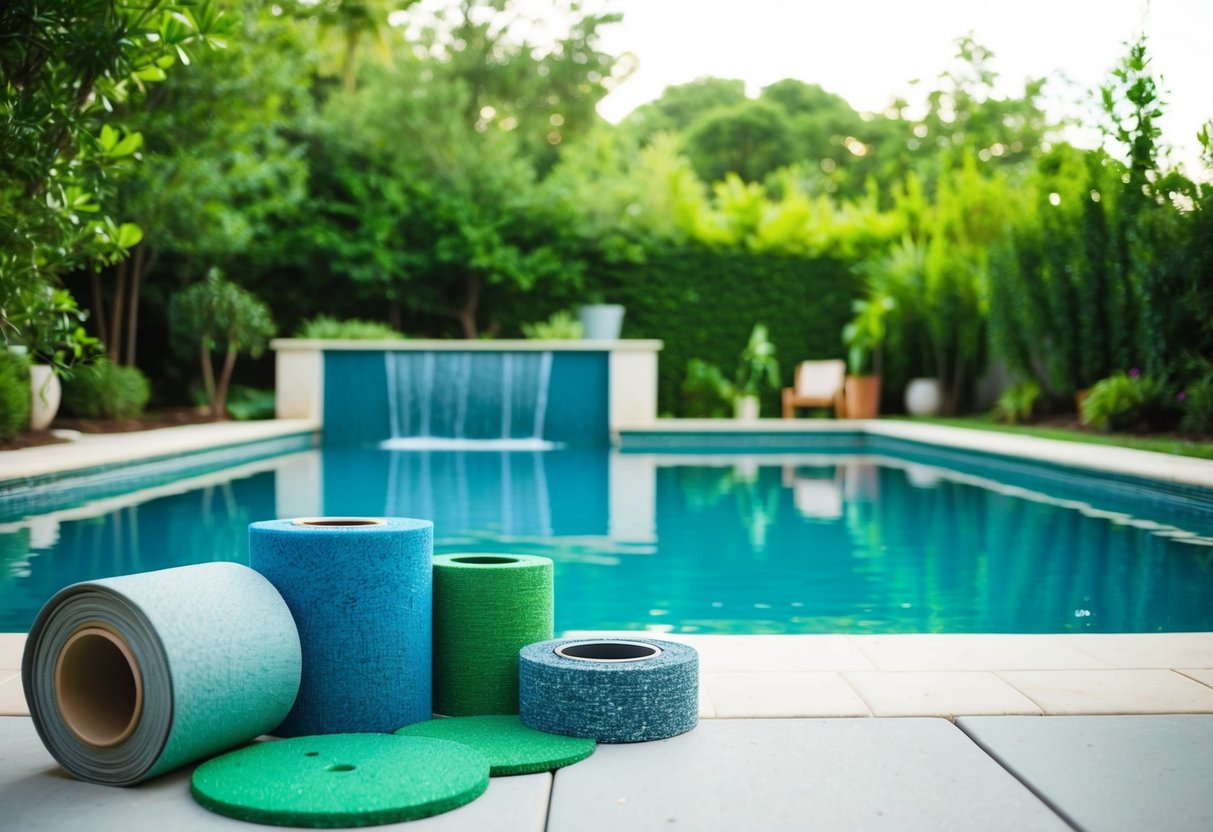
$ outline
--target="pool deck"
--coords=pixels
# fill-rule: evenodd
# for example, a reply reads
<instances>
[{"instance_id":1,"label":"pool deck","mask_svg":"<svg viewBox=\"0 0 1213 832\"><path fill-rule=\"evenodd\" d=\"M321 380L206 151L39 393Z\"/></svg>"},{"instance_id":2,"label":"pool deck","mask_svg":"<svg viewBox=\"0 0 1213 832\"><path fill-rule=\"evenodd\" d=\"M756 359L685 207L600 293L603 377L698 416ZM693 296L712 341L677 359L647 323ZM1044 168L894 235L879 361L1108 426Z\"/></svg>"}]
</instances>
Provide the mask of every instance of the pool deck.
<instances>
[{"instance_id":1,"label":"pool deck","mask_svg":"<svg viewBox=\"0 0 1213 832\"><path fill-rule=\"evenodd\" d=\"M683 737L639 745L602 747L587 761L556 773L494 779L486 796L450 814L408 824L407 829L458 830L770 829L960 828L1207 829L1213 803L1213 633L1118 635L867 635L687 636L650 633L694 645L701 654L700 727ZM18 671L25 634L0 634L0 727L0 827L19 829L229 829L250 826L206 813L188 797L188 768L128 791L77 783L60 771L31 730ZM1213 462L1114 448L901 422L763 421L750 423L668 421L634 428L660 432L856 431L1213 488ZM315 423L293 421L174 427L148 433L84 437L73 443L0 453L0 481L108 465L317 430Z\"/></svg>"}]
</instances>

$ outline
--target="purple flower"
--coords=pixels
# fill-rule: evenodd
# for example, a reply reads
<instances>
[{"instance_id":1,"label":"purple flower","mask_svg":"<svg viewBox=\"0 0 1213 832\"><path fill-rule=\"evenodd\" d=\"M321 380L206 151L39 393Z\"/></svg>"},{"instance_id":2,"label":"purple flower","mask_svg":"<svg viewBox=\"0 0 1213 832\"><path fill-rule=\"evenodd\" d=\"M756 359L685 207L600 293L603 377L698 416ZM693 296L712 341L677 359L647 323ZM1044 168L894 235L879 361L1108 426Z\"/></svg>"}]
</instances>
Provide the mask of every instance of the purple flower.
<instances>
[{"instance_id":1,"label":"purple flower","mask_svg":"<svg viewBox=\"0 0 1213 832\"><path fill-rule=\"evenodd\" d=\"M1135 367L1130 369L1128 374L1130 377L1135 378L1139 376L1139 369Z\"/></svg>"},{"instance_id":2,"label":"purple flower","mask_svg":"<svg viewBox=\"0 0 1213 832\"><path fill-rule=\"evenodd\" d=\"M1185 401L1187 396L1186 391L1182 391L1177 394L1177 401L1181 402Z\"/></svg>"}]
</instances>

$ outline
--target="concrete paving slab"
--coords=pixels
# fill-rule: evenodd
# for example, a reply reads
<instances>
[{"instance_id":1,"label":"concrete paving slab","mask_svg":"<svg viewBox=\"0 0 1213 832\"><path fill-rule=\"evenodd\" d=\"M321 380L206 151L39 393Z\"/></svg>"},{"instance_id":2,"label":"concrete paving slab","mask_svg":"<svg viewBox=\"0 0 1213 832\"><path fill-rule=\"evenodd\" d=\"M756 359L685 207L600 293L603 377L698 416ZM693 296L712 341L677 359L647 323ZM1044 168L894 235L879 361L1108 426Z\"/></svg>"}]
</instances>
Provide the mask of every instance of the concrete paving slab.
<instances>
[{"instance_id":1,"label":"concrete paving slab","mask_svg":"<svg viewBox=\"0 0 1213 832\"><path fill-rule=\"evenodd\" d=\"M1081 651L1113 667L1120 668L1157 668L1200 667L1213 668L1213 633L1170 633L1166 634L1091 634L1054 636L1056 640Z\"/></svg>"},{"instance_id":2,"label":"concrete paving slab","mask_svg":"<svg viewBox=\"0 0 1213 832\"><path fill-rule=\"evenodd\" d=\"M5 671L0 673L0 716L28 716L29 712L27 703L24 696L23 688L19 672Z\"/></svg>"},{"instance_id":3,"label":"concrete paving slab","mask_svg":"<svg viewBox=\"0 0 1213 832\"><path fill-rule=\"evenodd\" d=\"M1002 671L999 675L1042 708L1046 715L1213 713L1213 689L1176 672L1161 669L1107 670Z\"/></svg>"},{"instance_id":4,"label":"concrete paving slab","mask_svg":"<svg viewBox=\"0 0 1213 832\"><path fill-rule=\"evenodd\" d=\"M20 670L22 657L27 636L23 633L0 633L0 674L5 670Z\"/></svg>"},{"instance_id":5,"label":"concrete paving slab","mask_svg":"<svg viewBox=\"0 0 1213 832\"><path fill-rule=\"evenodd\" d=\"M822 720L718 720L706 722L688 734L663 741L630 745L601 745L590 759L556 773L547 832L605 832L685 829L700 832L751 830L771 832L811 829L1068 830L1061 819L947 721L935 719L879 720L826 719Z\"/></svg>"},{"instance_id":6,"label":"concrete paving slab","mask_svg":"<svg viewBox=\"0 0 1213 832\"><path fill-rule=\"evenodd\" d=\"M1213 669L1207 668L1177 668L1176 671L1182 674L1213 688Z\"/></svg>"},{"instance_id":7,"label":"concrete paving slab","mask_svg":"<svg viewBox=\"0 0 1213 832\"><path fill-rule=\"evenodd\" d=\"M895 671L912 670L957 670L984 671L1022 669L1053 669L1106 668L1110 665L1049 635L955 634L940 635L926 634L851 636L858 647L875 665L874 669Z\"/></svg>"},{"instance_id":8,"label":"concrete paving slab","mask_svg":"<svg viewBox=\"0 0 1213 832\"><path fill-rule=\"evenodd\" d=\"M948 671L944 672L848 672L844 677L869 706L875 717L935 716L953 718L959 715L1041 715L1041 709L1029 699L993 673L974 671Z\"/></svg>"},{"instance_id":9,"label":"concrete paving slab","mask_svg":"<svg viewBox=\"0 0 1213 832\"><path fill-rule=\"evenodd\" d=\"M57 765L39 741L30 719L0 718L0 827L25 832L93 832L122 829L126 832L150 832L168 829L207 832L214 830L253 830L259 827L212 813L195 804L189 793L190 766L131 788L99 786L75 780ZM494 778L485 794L466 806L429 819L381 826L376 829L416 832L467 832L473 830L492 832L540 832L544 830L552 780L550 773Z\"/></svg>"},{"instance_id":10,"label":"concrete paving slab","mask_svg":"<svg viewBox=\"0 0 1213 832\"><path fill-rule=\"evenodd\" d=\"M839 674L822 672L800 673L708 673L702 677L707 684L718 718L831 717L868 717L871 711Z\"/></svg>"},{"instance_id":11,"label":"concrete paving slab","mask_svg":"<svg viewBox=\"0 0 1213 832\"><path fill-rule=\"evenodd\" d=\"M1032 790L1078 828L1103 831L1161 829L1177 832L1209 829L1213 824L1213 732L1213 716L1190 715L1182 716L1090 716L1034 718L1012 717L963 717L956 724Z\"/></svg>"}]
</instances>

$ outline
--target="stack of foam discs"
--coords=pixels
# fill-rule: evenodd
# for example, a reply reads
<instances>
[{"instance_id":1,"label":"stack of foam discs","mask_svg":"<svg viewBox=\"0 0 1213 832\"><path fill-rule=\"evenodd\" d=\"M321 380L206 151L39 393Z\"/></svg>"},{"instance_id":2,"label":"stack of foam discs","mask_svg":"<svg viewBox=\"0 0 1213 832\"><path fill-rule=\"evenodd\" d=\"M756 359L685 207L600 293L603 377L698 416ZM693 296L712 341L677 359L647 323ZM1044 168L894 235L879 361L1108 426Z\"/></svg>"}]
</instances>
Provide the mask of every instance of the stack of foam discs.
<instances>
[{"instance_id":1,"label":"stack of foam discs","mask_svg":"<svg viewBox=\"0 0 1213 832\"><path fill-rule=\"evenodd\" d=\"M434 557L434 713L450 716L518 714L518 657L521 647L553 637L553 564L549 558L523 555L456 554Z\"/></svg>"}]
</instances>

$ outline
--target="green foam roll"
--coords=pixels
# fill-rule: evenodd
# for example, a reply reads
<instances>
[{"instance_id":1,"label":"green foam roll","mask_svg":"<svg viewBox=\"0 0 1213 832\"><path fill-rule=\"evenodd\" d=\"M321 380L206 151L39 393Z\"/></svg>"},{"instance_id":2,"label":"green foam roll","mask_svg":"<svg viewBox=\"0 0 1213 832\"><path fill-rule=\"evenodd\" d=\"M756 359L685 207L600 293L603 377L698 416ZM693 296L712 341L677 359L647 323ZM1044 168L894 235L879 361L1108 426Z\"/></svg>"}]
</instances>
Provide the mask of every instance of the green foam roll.
<instances>
[{"instance_id":1,"label":"green foam roll","mask_svg":"<svg viewBox=\"0 0 1213 832\"><path fill-rule=\"evenodd\" d=\"M433 816L460 807L481 795L489 785L489 763L483 754L463 744L425 737L406 738L383 734L330 734L254 744L201 764L191 776L191 793L200 805L219 814L256 823L313 828L350 828L400 822Z\"/></svg>"},{"instance_id":2,"label":"green foam roll","mask_svg":"<svg viewBox=\"0 0 1213 832\"><path fill-rule=\"evenodd\" d=\"M451 717L519 713L518 674L518 653L523 646L553 637L553 564L549 558L524 555L455 554L434 557L434 598L434 712Z\"/></svg>"},{"instance_id":3,"label":"green foam roll","mask_svg":"<svg viewBox=\"0 0 1213 832\"><path fill-rule=\"evenodd\" d=\"M490 762L490 776L507 776L552 771L586 759L594 752L597 743L592 739L564 736L537 731L523 726L518 715L486 715L435 719L406 726L396 731L397 735L409 737L428 737L453 741L467 745L482 753Z\"/></svg>"},{"instance_id":4,"label":"green foam roll","mask_svg":"<svg viewBox=\"0 0 1213 832\"><path fill-rule=\"evenodd\" d=\"M295 624L283 599L264 577L244 566L232 563L210 563L79 583L61 590L46 603L31 628L23 657L22 680L35 727L49 752L68 772L83 780L108 785L131 785L246 742L273 729L288 714L298 692L301 673L301 648Z\"/></svg>"}]
</instances>

